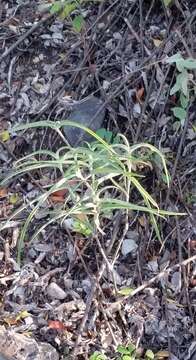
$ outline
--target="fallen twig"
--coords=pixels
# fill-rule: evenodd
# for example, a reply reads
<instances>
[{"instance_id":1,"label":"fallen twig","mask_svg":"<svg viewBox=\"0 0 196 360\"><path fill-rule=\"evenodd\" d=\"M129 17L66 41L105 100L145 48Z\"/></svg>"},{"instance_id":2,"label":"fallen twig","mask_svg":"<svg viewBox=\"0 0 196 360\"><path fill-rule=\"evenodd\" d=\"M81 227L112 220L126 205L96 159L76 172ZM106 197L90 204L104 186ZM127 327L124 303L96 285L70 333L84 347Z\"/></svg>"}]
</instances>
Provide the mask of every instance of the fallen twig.
<instances>
[{"instance_id":1,"label":"fallen twig","mask_svg":"<svg viewBox=\"0 0 196 360\"><path fill-rule=\"evenodd\" d=\"M19 37L19 39L14 43L6 50L5 51L0 57L0 62L5 58L14 50L30 35L40 26L46 22L54 16L53 14L49 14L47 17L43 18L39 21L33 24L31 28L29 30Z\"/></svg>"},{"instance_id":2,"label":"fallen twig","mask_svg":"<svg viewBox=\"0 0 196 360\"><path fill-rule=\"evenodd\" d=\"M134 296L145 289L146 288L153 284L155 281L159 280L165 275L179 267L181 267L185 266L191 262L192 262L196 261L196 255L193 256L179 263L172 266L167 269L165 269L155 276L140 286L134 290L132 291L130 295L126 296L119 300L111 304L107 304L109 308L110 306L115 307L125 302L126 302L126 300Z\"/></svg>"}]
</instances>

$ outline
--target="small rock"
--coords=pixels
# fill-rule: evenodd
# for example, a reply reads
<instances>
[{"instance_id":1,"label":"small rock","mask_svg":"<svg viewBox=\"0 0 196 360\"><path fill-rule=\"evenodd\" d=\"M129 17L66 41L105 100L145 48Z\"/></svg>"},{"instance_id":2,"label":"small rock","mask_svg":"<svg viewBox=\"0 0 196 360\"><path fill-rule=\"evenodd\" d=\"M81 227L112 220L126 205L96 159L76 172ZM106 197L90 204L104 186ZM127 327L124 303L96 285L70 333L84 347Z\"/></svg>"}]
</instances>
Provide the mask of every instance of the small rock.
<instances>
[{"instance_id":1,"label":"small rock","mask_svg":"<svg viewBox=\"0 0 196 360\"><path fill-rule=\"evenodd\" d=\"M113 32L113 38L116 40L122 40L122 36L119 32L115 32L114 34Z\"/></svg>"},{"instance_id":2,"label":"small rock","mask_svg":"<svg viewBox=\"0 0 196 360\"><path fill-rule=\"evenodd\" d=\"M106 43L105 45L106 49L111 50L113 50L114 46L113 41L113 39L109 39Z\"/></svg>"},{"instance_id":3,"label":"small rock","mask_svg":"<svg viewBox=\"0 0 196 360\"><path fill-rule=\"evenodd\" d=\"M123 242L121 250L123 256L125 256L129 254L130 253L134 254L135 256L136 251L138 247L138 246L135 241L134 239L125 239Z\"/></svg>"},{"instance_id":4,"label":"small rock","mask_svg":"<svg viewBox=\"0 0 196 360\"><path fill-rule=\"evenodd\" d=\"M90 280L91 279L87 278L83 280L82 281L82 287L84 291L87 295L89 295L91 290L92 285Z\"/></svg>"},{"instance_id":5,"label":"small rock","mask_svg":"<svg viewBox=\"0 0 196 360\"><path fill-rule=\"evenodd\" d=\"M68 279L66 274L63 280L64 280L64 283L65 289L72 289L73 285L73 280L69 278Z\"/></svg>"},{"instance_id":6,"label":"small rock","mask_svg":"<svg viewBox=\"0 0 196 360\"><path fill-rule=\"evenodd\" d=\"M26 336L22 334L16 333L12 330L6 330L4 326L0 326L0 360L24 360L28 359L39 360L58 360L59 356L57 352L50 344L46 343L38 343L32 338Z\"/></svg>"},{"instance_id":7,"label":"small rock","mask_svg":"<svg viewBox=\"0 0 196 360\"><path fill-rule=\"evenodd\" d=\"M53 246L52 244L48 244L40 243L36 242L38 243L35 243L33 247L36 251L41 252L51 252L53 250Z\"/></svg>"},{"instance_id":8,"label":"small rock","mask_svg":"<svg viewBox=\"0 0 196 360\"><path fill-rule=\"evenodd\" d=\"M50 31L54 33L58 32L63 30L63 21L62 23L60 22L55 22L57 23L53 23L50 27Z\"/></svg>"},{"instance_id":9,"label":"small rock","mask_svg":"<svg viewBox=\"0 0 196 360\"><path fill-rule=\"evenodd\" d=\"M57 32L52 34L52 38L55 39L63 40L64 38L62 34L62 33Z\"/></svg>"},{"instance_id":10,"label":"small rock","mask_svg":"<svg viewBox=\"0 0 196 360\"><path fill-rule=\"evenodd\" d=\"M112 269L112 272L107 270L104 273L104 274L109 281L113 283L115 282L117 286L118 284L119 286L122 285L122 281L121 277L118 272L114 269Z\"/></svg>"},{"instance_id":11,"label":"small rock","mask_svg":"<svg viewBox=\"0 0 196 360\"><path fill-rule=\"evenodd\" d=\"M63 220L62 224L65 228L69 230L73 230L73 224L74 222L72 218L65 218L67 219Z\"/></svg>"},{"instance_id":12,"label":"small rock","mask_svg":"<svg viewBox=\"0 0 196 360\"><path fill-rule=\"evenodd\" d=\"M74 246L69 242L68 241L67 248L67 256L70 262L73 262L75 258L76 254L76 252Z\"/></svg>"},{"instance_id":13,"label":"small rock","mask_svg":"<svg viewBox=\"0 0 196 360\"><path fill-rule=\"evenodd\" d=\"M62 300L66 298L67 295L66 292L55 283L53 282L51 282L47 288L47 292L50 297L54 299Z\"/></svg>"},{"instance_id":14,"label":"small rock","mask_svg":"<svg viewBox=\"0 0 196 360\"><path fill-rule=\"evenodd\" d=\"M105 109L100 107L102 107L103 103L100 99L94 96L91 96L86 99L77 103L73 104L73 109L68 119L69 120L80 124L87 127L96 132L97 130L101 128L103 121L105 117ZM64 126L64 132L71 146L76 146L80 144L84 141L88 141L93 140L91 136L82 130L78 128L68 126ZM99 112L93 121L92 120L98 111Z\"/></svg>"},{"instance_id":15,"label":"small rock","mask_svg":"<svg viewBox=\"0 0 196 360\"><path fill-rule=\"evenodd\" d=\"M97 27L98 27L99 30L101 30L105 28L105 23L98 23Z\"/></svg>"},{"instance_id":16,"label":"small rock","mask_svg":"<svg viewBox=\"0 0 196 360\"><path fill-rule=\"evenodd\" d=\"M37 252L32 248L31 247L28 251L28 258L29 256L32 260L33 259L37 257Z\"/></svg>"},{"instance_id":17,"label":"small rock","mask_svg":"<svg viewBox=\"0 0 196 360\"><path fill-rule=\"evenodd\" d=\"M129 71L134 71L136 68L136 60L132 60L128 62Z\"/></svg>"},{"instance_id":18,"label":"small rock","mask_svg":"<svg viewBox=\"0 0 196 360\"><path fill-rule=\"evenodd\" d=\"M158 260L160 270L162 270L169 264L171 256L171 252L166 249L164 252L163 256Z\"/></svg>"},{"instance_id":19,"label":"small rock","mask_svg":"<svg viewBox=\"0 0 196 360\"><path fill-rule=\"evenodd\" d=\"M102 84L104 90L108 90L108 89L110 86L110 82L106 80L104 80L103 82L103 86Z\"/></svg>"},{"instance_id":20,"label":"small rock","mask_svg":"<svg viewBox=\"0 0 196 360\"><path fill-rule=\"evenodd\" d=\"M174 272L171 278L171 286L175 293L179 293L181 289L182 284L181 275L180 271L175 271L177 272Z\"/></svg>"},{"instance_id":21,"label":"small rock","mask_svg":"<svg viewBox=\"0 0 196 360\"><path fill-rule=\"evenodd\" d=\"M147 266L149 270L153 272L157 272L158 270L158 264L157 259L153 260L152 260L148 262Z\"/></svg>"},{"instance_id":22,"label":"small rock","mask_svg":"<svg viewBox=\"0 0 196 360\"><path fill-rule=\"evenodd\" d=\"M141 114L141 107L139 103L135 103L133 107L133 111L134 115L136 115Z\"/></svg>"},{"instance_id":23,"label":"small rock","mask_svg":"<svg viewBox=\"0 0 196 360\"><path fill-rule=\"evenodd\" d=\"M100 333L101 338L101 342L103 349L108 349L109 345L110 347L113 341L113 339L110 333L106 333L105 331L101 331L101 335Z\"/></svg>"},{"instance_id":24,"label":"small rock","mask_svg":"<svg viewBox=\"0 0 196 360\"><path fill-rule=\"evenodd\" d=\"M126 236L127 238L131 238L132 239L136 241L134 242L138 242L139 238L139 235L137 231L129 230L128 229Z\"/></svg>"}]
</instances>

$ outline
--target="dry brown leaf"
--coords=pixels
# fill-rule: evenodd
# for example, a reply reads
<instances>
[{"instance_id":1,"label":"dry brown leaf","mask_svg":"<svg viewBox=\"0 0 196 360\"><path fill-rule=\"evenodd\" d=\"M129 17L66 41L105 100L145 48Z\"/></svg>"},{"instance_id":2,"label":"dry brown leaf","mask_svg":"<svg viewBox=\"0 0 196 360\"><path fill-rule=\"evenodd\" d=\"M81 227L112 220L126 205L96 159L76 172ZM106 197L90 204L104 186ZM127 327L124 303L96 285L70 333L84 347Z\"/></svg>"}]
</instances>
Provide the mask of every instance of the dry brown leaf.
<instances>
[{"instance_id":1,"label":"dry brown leaf","mask_svg":"<svg viewBox=\"0 0 196 360\"><path fill-rule=\"evenodd\" d=\"M60 201L60 203L64 202L65 198L65 194L66 196L69 190L67 189L69 188L65 188L63 189L57 190L51 194L49 198L54 202L59 203ZM68 181L68 186L72 186L76 184L77 184L78 180L77 179L73 179L73 180Z\"/></svg>"},{"instance_id":2,"label":"dry brown leaf","mask_svg":"<svg viewBox=\"0 0 196 360\"><path fill-rule=\"evenodd\" d=\"M6 188L1 188L0 191L0 198L6 197L8 193L8 189Z\"/></svg>"},{"instance_id":3,"label":"dry brown leaf","mask_svg":"<svg viewBox=\"0 0 196 360\"><path fill-rule=\"evenodd\" d=\"M141 87L138 91L137 89L136 95L136 99L137 97L138 102L141 102L141 100L144 94L144 87Z\"/></svg>"},{"instance_id":4,"label":"dry brown leaf","mask_svg":"<svg viewBox=\"0 0 196 360\"><path fill-rule=\"evenodd\" d=\"M170 353L166 350L160 350L162 351L157 351L159 352L155 354L155 358L156 360L169 359Z\"/></svg>"},{"instance_id":5,"label":"dry brown leaf","mask_svg":"<svg viewBox=\"0 0 196 360\"><path fill-rule=\"evenodd\" d=\"M49 199L50 198L54 203L63 203L65 200L64 196L62 196L50 195Z\"/></svg>"},{"instance_id":6,"label":"dry brown leaf","mask_svg":"<svg viewBox=\"0 0 196 360\"><path fill-rule=\"evenodd\" d=\"M52 195L59 197L64 197L65 195L68 191L67 189L60 189L62 190L58 190L52 193Z\"/></svg>"},{"instance_id":7,"label":"dry brown leaf","mask_svg":"<svg viewBox=\"0 0 196 360\"><path fill-rule=\"evenodd\" d=\"M152 39L155 46L158 47L162 44L163 41L159 39L153 39L155 38Z\"/></svg>"},{"instance_id":8,"label":"dry brown leaf","mask_svg":"<svg viewBox=\"0 0 196 360\"><path fill-rule=\"evenodd\" d=\"M196 250L196 240L190 240L190 249L192 250Z\"/></svg>"},{"instance_id":9,"label":"dry brown leaf","mask_svg":"<svg viewBox=\"0 0 196 360\"><path fill-rule=\"evenodd\" d=\"M87 221L88 219L87 215L83 213L79 213L81 214L76 214L75 217L79 220L83 222Z\"/></svg>"},{"instance_id":10,"label":"dry brown leaf","mask_svg":"<svg viewBox=\"0 0 196 360\"><path fill-rule=\"evenodd\" d=\"M51 329L61 330L65 330L66 328L65 323L64 325L61 321L57 320L49 320L48 323L48 327Z\"/></svg>"}]
</instances>

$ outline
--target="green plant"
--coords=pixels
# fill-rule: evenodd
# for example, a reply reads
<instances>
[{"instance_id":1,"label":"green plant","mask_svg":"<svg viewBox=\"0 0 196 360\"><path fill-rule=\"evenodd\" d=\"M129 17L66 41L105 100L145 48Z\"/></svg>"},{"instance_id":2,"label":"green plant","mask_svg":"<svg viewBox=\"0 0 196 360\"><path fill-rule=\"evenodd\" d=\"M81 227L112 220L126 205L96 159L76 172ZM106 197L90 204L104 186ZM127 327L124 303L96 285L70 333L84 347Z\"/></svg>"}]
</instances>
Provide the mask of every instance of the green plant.
<instances>
[{"instance_id":1,"label":"green plant","mask_svg":"<svg viewBox=\"0 0 196 360\"><path fill-rule=\"evenodd\" d=\"M121 354L121 357L117 360L142 360L141 356L137 354L137 350L134 344L131 344L127 346L121 345L117 347L117 352ZM152 350L147 350L144 355L144 360L153 360L155 357L154 352L153 354Z\"/></svg>"},{"instance_id":2,"label":"green plant","mask_svg":"<svg viewBox=\"0 0 196 360\"><path fill-rule=\"evenodd\" d=\"M190 95L190 94L193 89L196 95L196 90L194 81L193 80L193 75L187 70L192 70L196 69L196 60L192 59L193 58L184 59L180 53L177 53L166 60L167 63L172 64L170 63L175 63L178 73L176 77L176 81L170 92L170 95L173 95L177 93L179 96L179 106L171 108L175 117L179 120L180 120L181 125L183 125L186 118L188 105L189 105ZM193 85L191 88L191 84Z\"/></svg>"},{"instance_id":3,"label":"green plant","mask_svg":"<svg viewBox=\"0 0 196 360\"><path fill-rule=\"evenodd\" d=\"M86 223L82 221L78 220L75 220L73 223L73 231L77 232L87 237L91 235L92 233L92 228L88 222Z\"/></svg>"},{"instance_id":4,"label":"green plant","mask_svg":"<svg viewBox=\"0 0 196 360\"><path fill-rule=\"evenodd\" d=\"M178 215L178 213L160 210L156 202L143 186L141 180L143 176L136 172L141 167L149 166L149 162L146 161L146 153L154 153L158 154L163 165L163 170L169 186L169 179L165 159L161 152L153 146L145 143L137 144L130 146L128 141L123 135L119 135L122 142L115 144L108 144L99 136L89 129L83 126L70 121L65 120L60 122L46 121L42 121L18 126L13 129L14 132L31 128L48 127L57 131L60 136L64 139L63 135L60 129L64 126L74 126L82 129L94 137L96 141L81 147L73 148L67 145L59 149L55 152L48 150L39 150L16 161L14 165L13 170L3 181L1 185L14 178L28 172L49 169L55 170L58 174L57 180L46 188L43 193L29 203L24 205L18 209L9 217L8 222L16 216L22 213L26 208L31 210L21 230L20 237L18 243L18 262L20 263L23 244L29 226L32 220L38 212L53 194L58 191L66 190L67 194L61 207L50 207L46 206L45 213L47 219L43 225L34 232L33 239L39 235L49 224L60 221L61 223L67 219L81 220L86 225L82 227L83 234L88 235L89 228L95 235L97 231L103 234L102 226L101 225L109 212L112 215L114 211L119 209L145 212L149 214L157 235L160 237L156 220L156 216ZM131 202L131 189L137 190L139 198L138 204ZM81 223L78 224L79 230L81 233Z\"/></svg>"},{"instance_id":5,"label":"green plant","mask_svg":"<svg viewBox=\"0 0 196 360\"><path fill-rule=\"evenodd\" d=\"M117 348L117 353L120 354L120 358L118 355L117 359L115 356L115 359L120 360L154 360L155 358L155 356L152 350L148 349L142 357L137 352L137 350L134 344L127 345L129 346L119 345ZM103 354L100 352L96 351L90 356L89 360L108 360L108 358Z\"/></svg>"},{"instance_id":6,"label":"green plant","mask_svg":"<svg viewBox=\"0 0 196 360\"><path fill-rule=\"evenodd\" d=\"M54 1L50 7L50 13L53 14L59 14L60 17L64 19L64 18L68 18L71 22L74 30L77 32L81 32L82 29L84 25L84 20L83 16L81 12L81 5L87 0L57 0L59 1Z\"/></svg>"},{"instance_id":7,"label":"green plant","mask_svg":"<svg viewBox=\"0 0 196 360\"><path fill-rule=\"evenodd\" d=\"M127 346L121 345L120 344L117 348L117 352L121 354L120 358L118 359L121 360L135 360L136 356L135 358L136 349L135 345L131 344Z\"/></svg>"},{"instance_id":8,"label":"green plant","mask_svg":"<svg viewBox=\"0 0 196 360\"><path fill-rule=\"evenodd\" d=\"M96 351L90 356L89 360L107 360L106 356L100 352Z\"/></svg>"},{"instance_id":9,"label":"green plant","mask_svg":"<svg viewBox=\"0 0 196 360\"><path fill-rule=\"evenodd\" d=\"M172 4L173 0L163 0L164 5L167 7L168 7Z\"/></svg>"}]
</instances>

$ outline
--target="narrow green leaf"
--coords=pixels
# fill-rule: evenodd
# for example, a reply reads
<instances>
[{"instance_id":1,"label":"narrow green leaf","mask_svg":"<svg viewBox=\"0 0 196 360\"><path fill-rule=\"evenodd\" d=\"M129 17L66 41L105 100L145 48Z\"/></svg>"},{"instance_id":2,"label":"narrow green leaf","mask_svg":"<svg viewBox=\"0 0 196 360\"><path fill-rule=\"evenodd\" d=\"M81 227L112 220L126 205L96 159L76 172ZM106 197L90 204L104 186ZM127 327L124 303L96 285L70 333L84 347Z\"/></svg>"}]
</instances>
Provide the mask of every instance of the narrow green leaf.
<instances>
[{"instance_id":1,"label":"narrow green leaf","mask_svg":"<svg viewBox=\"0 0 196 360\"><path fill-rule=\"evenodd\" d=\"M131 154L138 149L142 148L146 148L150 150L154 153L158 155L160 158L163 165L164 171L166 176L168 188L169 186L169 176L167 168L166 163L164 156L161 152L161 151L157 149L157 148L150 144L146 143L139 143L141 144L136 144L130 147L130 152Z\"/></svg>"},{"instance_id":2,"label":"narrow green leaf","mask_svg":"<svg viewBox=\"0 0 196 360\"><path fill-rule=\"evenodd\" d=\"M150 213L159 216L170 216L177 215L175 216L182 215L188 215L185 213L178 213L170 211L153 209L154 208L149 208L144 206L140 206L132 203L117 199L101 199L100 202L101 209L102 211L107 210L113 210L122 209L140 211Z\"/></svg>"},{"instance_id":3,"label":"narrow green leaf","mask_svg":"<svg viewBox=\"0 0 196 360\"><path fill-rule=\"evenodd\" d=\"M22 130L26 130L32 128L44 127L48 127L56 131L64 126L69 126L79 128L85 131L92 136L99 142L103 145L105 149L114 154L115 154L115 152L112 147L111 145L107 144L107 142L105 141L93 131L90 129L80 124L74 122L74 121L65 120L59 121L55 121L48 120L44 121L39 121L31 123L25 124L21 124L13 127L13 132L16 132Z\"/></svg>"},{"instance_id":4,"label":"narrow green leaf","mask_svg":"<svg viewBox=\"0 0 196 360\"><path fill-rule=\"evenodd\" d=\"M127 175L127 176L135 186L138 190L144 199L146 199L147 198L152 205L158 208L158 206L156 202L151 196L143 187L138 180L133 177L134 176L129 176L128 172L126 175Z\"/></svg>"},{"instance_id":5,"label":"narrow green leaf","mask_svg":"<svg viewBox=\"0 0 196 360\"><path fill-rule=\"evenodd\" d=\"M84 19L82 15L77 15L79 16L75 16L72 22L72 25L75 31L79 33L80 31L81 33L81 31L84 26Z\"/></svg>"},{"instance_id":6,"label":"narrow green leaf","mask_svg":"<svg viewBox=\"0 0 196 360\"><path fill-rule=\"evenodd\" d=\"M161 244L163 244L160 233L156 219L154 215L155 214L150 213L150 219L153 227L155 231L157 237ZM149 202L147 198L145 201L145 202L148 208L151 209L150 203Z\"/></svg>"},{"instance_id":7,"label":"narrow green leaf","mask_svg":"<svg viewBox=\"0 0 196 360\"><path fill-rule=\"evenodd\" d=\"M45 193L40 195L37 199L37 201L38 201L36 205L30 213L25 221L23 228L22 228L18 242L18 246L17 259L18 264L20 265L21 259L21 250L22 250L25 237L28 227L36 213L38 212L38 210L42 205L54 191L58 190L60 186L65 186L66 182L66 180L64 179L60 179L56 184L51 187L49 191L45 192Z\"/></svg>"}]
</instances>

